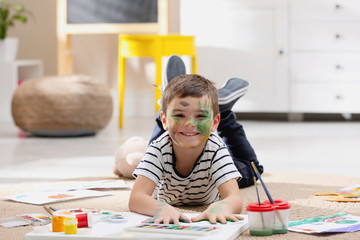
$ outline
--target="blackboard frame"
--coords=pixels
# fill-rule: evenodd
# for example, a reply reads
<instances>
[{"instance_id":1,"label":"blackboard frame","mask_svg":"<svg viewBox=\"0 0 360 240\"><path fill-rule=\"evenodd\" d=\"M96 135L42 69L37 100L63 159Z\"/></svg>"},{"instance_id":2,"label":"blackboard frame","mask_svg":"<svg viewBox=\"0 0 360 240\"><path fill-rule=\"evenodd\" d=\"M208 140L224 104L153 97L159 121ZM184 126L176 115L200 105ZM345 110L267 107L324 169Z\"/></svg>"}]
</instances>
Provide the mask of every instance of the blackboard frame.
<instances>
[{"instance_id":1,"label":"blackboard frame","mask_svg":"<svg viewBox=\"0 0 360 240\"><path fill-rule=\"evenodd\" d=\"M57 40L58 64L57 71L59 75L69 74L73 74L73 61L71 41L71 36L75 34L156 34L165 35L169 33L169 0L158 0L158 21L154 23L108 23L104 24L100 23L92 24L67 24L67 0L57 0Z\"/></svg>"},{"instance_id":2,"label":"blackboard frame","mask_svg":"<svg viewBox=\"0 0 360 240\"><path fill-rule=\"evenodd\" d=\"M67 0L58 0L57 12L58 16L58 32L70 34L102 34L107 33L146 34L167 34L169 31L169 18L168 14L169 10L168 4L168 0L158 0L158 21L155 23L107 23L85 24L72 24L67 23Z\"/></svg>"}]
</instances>

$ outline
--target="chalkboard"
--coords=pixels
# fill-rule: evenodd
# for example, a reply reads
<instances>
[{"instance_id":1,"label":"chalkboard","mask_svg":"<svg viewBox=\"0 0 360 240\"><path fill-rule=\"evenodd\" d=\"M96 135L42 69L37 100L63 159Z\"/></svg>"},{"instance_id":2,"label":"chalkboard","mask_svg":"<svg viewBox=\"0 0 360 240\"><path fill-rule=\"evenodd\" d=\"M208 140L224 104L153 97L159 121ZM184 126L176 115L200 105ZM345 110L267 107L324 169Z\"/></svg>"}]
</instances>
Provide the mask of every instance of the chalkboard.
<instances>
[{"instance_id":1,"label":"chalkboard","mask_svg":"<svg viewBox=\"0 0 360 240\"><path fill-rule=\"evenodd\" d=\"M132 23L156 23L158 20L158 0L67 0L67 24L109 24Z\"/></svg>"},{"instance_id":2,"label":"chalkboard","mask_svg":"<svg viewBox=\"0 0 360 240\"><path fill-rule=\"evenodd\" d=\"M169 34L169 0L57 0L57 29L58 51L58 74L73 74L73 63L72 54L71 35L78 34Z\"/></svg>"}]
</instances>

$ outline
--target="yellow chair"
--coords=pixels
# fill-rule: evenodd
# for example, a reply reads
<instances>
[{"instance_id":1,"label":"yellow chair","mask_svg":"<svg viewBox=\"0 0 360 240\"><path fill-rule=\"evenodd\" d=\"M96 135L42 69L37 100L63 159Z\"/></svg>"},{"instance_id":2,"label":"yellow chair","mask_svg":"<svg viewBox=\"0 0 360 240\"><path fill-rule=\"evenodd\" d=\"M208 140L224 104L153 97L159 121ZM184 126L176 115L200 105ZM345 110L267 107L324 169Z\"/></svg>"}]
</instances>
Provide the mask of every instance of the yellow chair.
<instances>
[{"instance_id":1,"label":"yellow chair","mask_svg":"<svg viewBox=\"0 0 360 240\"><path fill-rule=\"evenodd\" d=\"M162 66L161 61L163 56L169 56L173 54L192 56L192 65L193 73L197 72L194 36L170 35L119 35L119 73L118 77L119 97L119 127L123 127L123 112L124 98L125 76L125 59L128 57L154 57L156 68L156 76L155 83L157 86L161 86L161 80ZM155 96L156 112L161 108L157 103L161 96L161 90L155 87Z\"/></svg>"}]
</instances>

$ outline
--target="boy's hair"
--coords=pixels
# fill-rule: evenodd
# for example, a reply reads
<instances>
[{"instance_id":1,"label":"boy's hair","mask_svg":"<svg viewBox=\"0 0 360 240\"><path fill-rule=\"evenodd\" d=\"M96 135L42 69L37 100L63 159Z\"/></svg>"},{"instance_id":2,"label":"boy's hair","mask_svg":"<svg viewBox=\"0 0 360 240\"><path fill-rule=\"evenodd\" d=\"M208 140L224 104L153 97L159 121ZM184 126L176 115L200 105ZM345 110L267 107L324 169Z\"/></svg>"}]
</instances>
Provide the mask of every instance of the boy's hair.
<instances>
[{"instance_id":1,"label":"boy's hair","mask_svg":"<svg viewBox=\"0 0 360 240\"><path fill-rule=\"evenodd\" d=\"M193 97L197 97L199 98L203 96L208 96L210 100L212 107L214 117L219 113L218 98L218 91L215 86L213 82L199 75L195 74L188 74L186 75L182 75L175 78L170 81L166 87L163 93L162 100L162 110L166 116L167 107L174 97L184 98L189 96Z\"/></svg>"}]
</instances>

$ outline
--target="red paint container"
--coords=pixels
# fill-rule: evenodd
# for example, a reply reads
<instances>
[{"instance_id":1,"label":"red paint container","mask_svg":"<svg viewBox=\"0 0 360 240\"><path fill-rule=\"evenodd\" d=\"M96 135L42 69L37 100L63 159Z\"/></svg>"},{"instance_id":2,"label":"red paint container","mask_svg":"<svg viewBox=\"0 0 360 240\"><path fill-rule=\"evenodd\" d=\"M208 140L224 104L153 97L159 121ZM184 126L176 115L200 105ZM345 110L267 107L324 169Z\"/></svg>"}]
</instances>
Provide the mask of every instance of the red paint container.
<instances>
[{"instance_id":1,"label":"red paint container","mask_svg":"<svg viewBox=\"0 0 360 240\"><path fill-rule=\"evenodd\" d=\"M80 213L75 215L78 221L77 226L77 228L92 227L92 214L90 213Z\"/></svg>"}]
</instances>

